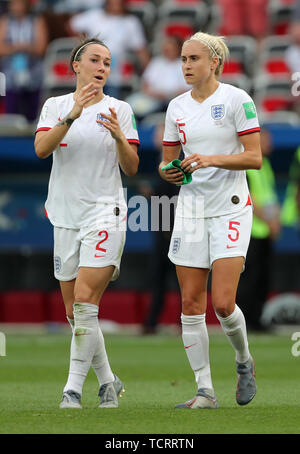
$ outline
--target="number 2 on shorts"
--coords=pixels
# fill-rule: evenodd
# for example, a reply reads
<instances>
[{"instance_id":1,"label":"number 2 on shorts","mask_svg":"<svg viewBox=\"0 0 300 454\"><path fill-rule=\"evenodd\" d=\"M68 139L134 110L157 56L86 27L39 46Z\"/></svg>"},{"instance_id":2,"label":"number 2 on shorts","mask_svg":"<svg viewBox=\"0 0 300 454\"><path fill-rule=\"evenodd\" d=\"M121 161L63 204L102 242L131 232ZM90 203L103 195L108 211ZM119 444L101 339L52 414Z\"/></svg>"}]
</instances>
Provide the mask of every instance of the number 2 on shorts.
<instances>
[{"instance_id":1,"label":"number 2 on shorts","mask_svg":"<svg viewBox=\"0 0 300 454\"><path fill-rule=\"evenodd\" d=\"M96 246L96 250L105 254L107 251L108 250L100 246L101 244L105 242L108 238L108 232L104 230L98 233L98 236L104 236L104 238L99 241ZM99 258L104 256L105 255L100 255L96 253L95 255L96 259L98 256Z\"/></svg>"}]
</instances>

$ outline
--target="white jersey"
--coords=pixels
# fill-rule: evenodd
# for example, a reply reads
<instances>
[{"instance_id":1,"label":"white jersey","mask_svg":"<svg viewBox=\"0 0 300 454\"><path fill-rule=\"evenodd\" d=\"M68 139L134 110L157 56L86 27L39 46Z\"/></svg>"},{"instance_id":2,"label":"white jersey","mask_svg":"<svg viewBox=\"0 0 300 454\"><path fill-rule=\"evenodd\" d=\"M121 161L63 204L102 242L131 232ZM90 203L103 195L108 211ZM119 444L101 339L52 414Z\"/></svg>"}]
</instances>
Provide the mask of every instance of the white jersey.
<instances>
[{"instance_id":1,"label":"white jersey","mask_svg":"<svg viewBox=\"0 0 300 454\"><path fill-rule=\"evenodd\" d=\"M195 101L189 91L173 99L169 104L166 116L163 146L181 145L186 158L195 153L205 155L216 155L220 154L231 155L242 153L244 149L238 136L260 131L256 110L252 99L245 91L228 84L220 83L216 91L201 103ZM192 175L192 183L181 186L178 203L179 210L184 207L185 211L185 216L188 216L189 207L185 207L183 201L197 198L197 217L214 217L236 212L249 203L249 193L245 171L228 170L214 167L197 169Z\"/></svg>"},{"instance_id":2,"label":"white jersey","mask_svg":"<svg viewBox=\"0 0 300 454\"><path fill-rule=\"evenodd\" d=\"M111 115L108 107L115 108L120 126L129 143L140 145L133 112L129 104L106 95L99 103L84 108L80 117L75 120L57 148L53 151L53 161L49 184L47 201L45 205L47 216L54 226L76 229L88 226L92 229L100 225L104 217L106 222L126 216L127 208L124 197L115 141L108 130L103 125L97 124L96 120L101 119L100 113ZM37 132L49 130L70 113L74 104L73 93L50 98L44 104L37 127Z\"/></svg>"}]
</instances>

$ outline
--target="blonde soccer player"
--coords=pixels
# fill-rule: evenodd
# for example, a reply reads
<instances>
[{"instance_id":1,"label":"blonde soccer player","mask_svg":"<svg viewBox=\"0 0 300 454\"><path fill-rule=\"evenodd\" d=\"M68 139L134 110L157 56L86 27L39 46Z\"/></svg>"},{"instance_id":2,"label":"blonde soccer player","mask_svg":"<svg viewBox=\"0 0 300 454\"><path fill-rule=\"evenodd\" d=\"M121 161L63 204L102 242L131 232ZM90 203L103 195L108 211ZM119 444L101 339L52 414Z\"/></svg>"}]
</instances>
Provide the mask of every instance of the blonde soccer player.
<instances>
[{"instance_id":1,"label":"blonde soccer player","mask_svg":"<svg viewBox=\"0 0 300 454\"><path fill-rule=\"evenodd\" d=\"M253 359L249 351L244 315L235 302L236 293L240 275L243 269L250 237L252 222L252 205L246 180L245 169L260 169L262 161L260 143L260 129L253 100L245 91L218 81L228 54L228 50L223 38L199 32L184 42L181 53L182 69L186 82L192 86L191 90L173 99L167 109L163 142L163 160L159 167L160 175L171 184L182 185L183 175L179 169L161 170L169 163L178 157L182 147L185 156L181 163L181 170L192 173L192 182L181 186L176 212L175 222L169 249L169 258L175 264L182 297L182 337L185 350L191 367L194 372L197 388L196 396L184 403L176 405L177 408L218 408L218 403L212 382L209 354L209 341L205 318L207 302L207 283L210 270L212 274L211 287L212 303L218 319L235 352L238 381L236 391L236 402L241 405L247 405L256 395L256 384Z\"/></svg>"},{"instance_id":2,"label":"blonde soccer player","mask_svg":"<svg viewBox=\"0 0 300 454\"><path fill-rule=\"evenodd\" d=\"M82 387L91 365L95 371L100 385L99 393L101 408L118 406L118 397L123 389L123 382L112 372L107 356L103 336L98 323L99 302L109 282L117 278L125 240L127 206L125 201L119 167L127 176L132 176L137 172L139 161L137 150L139 140L132 109L127 103L103 94L103 88L110 74L111 57L109 49L99 39L88 39L76 47L71 54L70 65L76 76L76 90L63 96L49 98L44 104L36 130L35 149L37 156L43 159L52 155L53 161L45 207L47 215L54 228L54 274L59 281L68 319L73 331L70 353L70 365L68 379L64 388L60 408L81 408Z\"/></svg>"}]
</instances>

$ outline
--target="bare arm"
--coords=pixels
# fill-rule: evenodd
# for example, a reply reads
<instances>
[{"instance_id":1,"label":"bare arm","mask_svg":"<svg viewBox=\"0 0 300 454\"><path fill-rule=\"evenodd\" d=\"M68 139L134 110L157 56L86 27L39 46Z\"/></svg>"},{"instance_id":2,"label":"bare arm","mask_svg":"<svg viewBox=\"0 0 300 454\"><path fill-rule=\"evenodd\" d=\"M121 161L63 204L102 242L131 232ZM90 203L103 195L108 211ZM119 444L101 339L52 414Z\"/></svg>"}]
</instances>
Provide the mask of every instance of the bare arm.
<instances>
[{"instance_id":1,"label":"bare arm","mask_svg":"<svg viewBox=\"0 0 300 454\"><path fill-rule=\"evenodd\" d=\"M180 153L181 147L180 143L179 145L169 146L163 146L163 159L159 166L159 173L161 177L170 183L175 184L180 184L184 178L182 172L179 171L175 169L171 169L166 171L162 171L161 169L170 162L174 160L174 159L178 159Z\"/></svg>"},{"instance_id":2,"label":"bare arm","mask_svg":"<svg viewBox=\"0 0 300 454\"><path fill-rule=\"evenodd\" d=\"M137 152L137 146L129 144L127 139L121 129L118 120L117 115L114 108L110 108L111 115L106 115L103 113L100 114L108 121L97 120L97 122L101 124L110 131L112 137L115 139L117 148L118 158L119 163L122 170L127 176L132 176L136 174L138 169L139 162L139 158Z\"/></svg>"},{"instance_id":3,"label":"bare arm","mask_svg":"<svg viewBox=\"0 0 300 454\"><path fill-rule=\"evenodd\" d=\"M206 156L195 153L182 161L181 166L186 171L193 172L199 168L212 167L225 168L223 169L234 170L260 169L262 164L262 157L260 145L260 134L258 133L247 134L239 138L244 148L244 152L234 155L216 155ZM197 165L191 167L192 162L196 162Z\"/></svg>"}]
</instances>

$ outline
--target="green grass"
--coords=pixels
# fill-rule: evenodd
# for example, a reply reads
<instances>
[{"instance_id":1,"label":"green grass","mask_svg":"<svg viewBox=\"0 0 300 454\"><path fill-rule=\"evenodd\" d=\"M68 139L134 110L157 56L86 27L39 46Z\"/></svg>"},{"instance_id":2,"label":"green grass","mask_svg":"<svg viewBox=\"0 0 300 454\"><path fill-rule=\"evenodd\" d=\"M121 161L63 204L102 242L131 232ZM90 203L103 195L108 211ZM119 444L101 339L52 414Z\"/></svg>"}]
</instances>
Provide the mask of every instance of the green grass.
<instances>
[{"instance_id":1,"label":"green grass","mask_svg":"<svg viewBox=\"0 0 300 454\"><path fill-rule=\"evenodd\" d=\"M174 410L174 405L192 397L196 390L193 375L187 360L180 337L154 336L143 337L123 335L105 335L106 345L112 368L125 382L126 390L118 409L98 410L98 385L94 371L90 371L83 389L82 410L59 410L58 407L68 371L70 336L64 334L22 335L7 334L7 357L0 357L0 434L300 434L300 357L294 357L291 353L291 336L280 336L262 335L249 337L251 351L255 359L258 390L256 398L248 406L240 407L235 402L236 375L233 351L227 339L221 334L210 335L211 368L214 385L220 405L219 410Z\"/></svg>"}]
</instances>

